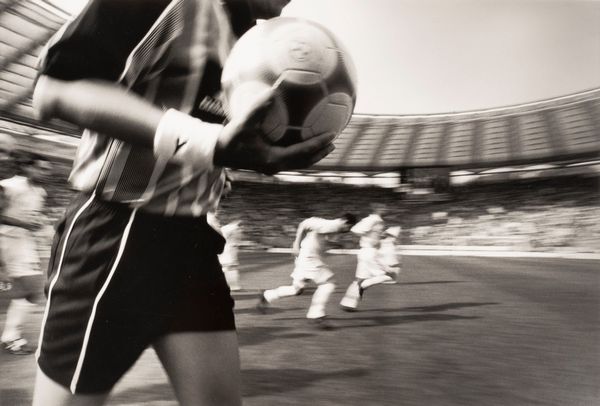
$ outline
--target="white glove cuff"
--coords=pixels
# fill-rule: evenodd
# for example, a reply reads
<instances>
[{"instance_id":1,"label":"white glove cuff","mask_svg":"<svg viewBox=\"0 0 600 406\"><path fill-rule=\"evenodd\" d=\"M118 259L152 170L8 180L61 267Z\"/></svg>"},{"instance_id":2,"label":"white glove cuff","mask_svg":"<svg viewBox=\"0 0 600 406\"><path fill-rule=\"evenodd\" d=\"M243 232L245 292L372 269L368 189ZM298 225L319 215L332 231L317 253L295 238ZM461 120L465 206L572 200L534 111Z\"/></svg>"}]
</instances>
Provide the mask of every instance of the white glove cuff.
<instances>
[{"instance_id":1,"label":"white glove cuff","mask_svg":"<svg viewBox=\"0 0 600 406\"><path fill-rule=\"evenodd\" d=\"M156 130L154 140L154 153L157 158L166 158L173 162L184 164L188 164L206 169L212 169L215 145L222 130L223 126L219 124L207 123L174 109L169 109L163 115Z\"/></svg>"}]
</instances>

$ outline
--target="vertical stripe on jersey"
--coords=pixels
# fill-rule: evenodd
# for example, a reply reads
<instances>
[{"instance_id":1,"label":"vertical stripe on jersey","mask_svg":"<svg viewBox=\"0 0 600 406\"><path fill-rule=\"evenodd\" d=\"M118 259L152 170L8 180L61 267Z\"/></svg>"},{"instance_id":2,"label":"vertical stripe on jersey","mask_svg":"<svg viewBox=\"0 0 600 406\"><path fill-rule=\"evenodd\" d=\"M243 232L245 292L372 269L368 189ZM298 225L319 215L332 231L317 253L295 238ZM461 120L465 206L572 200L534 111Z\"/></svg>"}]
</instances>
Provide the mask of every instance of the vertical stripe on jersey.
<instances>
[{"instance_id":1,"label":"vertical stripe on jersey","mask_svg":"<svg viewBox=\"0 0 600 406\"><path fill-rule=\"evenodd\" d=\"M194 216L198 216L202 214L202 206L200 203L200 199L202 191L206 190L208 185L208 181L206 176L200 176L197 181L196 188L196 197L193 202L191 206L192 213Z\"/></svg>"},{"instance_id":2,"label":"vertical stripe on jersey","mask_svg":"<svg viewBox=\"0 0 600 406\"><path fill-rule=\"evenodd\" d=\"M112 267L102 287L95 298L90 317L86 330L80 354L70 387L71 393L75 394L81 371L86 354L90 336L94 323L95 316L98 305L109 285L118 266L127 242L133 221L138 209L134 209L131 214L128 222L124 230L119 247L118 252Z\"/></svg>"},{"instance_id":3,"label":"vertical stripe on jersey","mask_svg":"<svg viewBox=\"0 0 600 406\"><path fill-rule=\"evenodd\" d=\"M119 82L130 85L134 83L144 68L154 65L164 53L168 49L168 45L183 31L183 18L182 14L183 10L183 0L173 0L166 8L147 33L130 54L126 62L125 67L119 79Z\"/></svg>"},{"instance_id":4,"label":"vertical stripe on jersey","mask_svg":"<svg viewBox=\"0 0 600 406\"><path fill-rule=\"evenodd\" d=\"M117 156L128 156L131 150L131 146L117 139L111 139L106 152L106 156L96 184L96 190L98 194L102 193L101 197L108 200L114 200L115 186L124 170L126 159L121 159L117 160ZM99 134L96 134L96 137L103 137Z\"/></svg>"},{"instance_id":5,"label":"vertical stripe on jersey","mask_svg":"<svg viewBox=\"0 0 600 406\"><path fill-rule=\"evenodd\" d=\"M158 105L166 105L188 113L193 110L208 54L217 53L208 49L211 36L220 37L214 30L215 23L212 18L214 3L204 1L173 1L159 18L160 24L156 23L145 37L130 55L122 78L126 85L136 81L140 75L145 75L143 96ZM177 178L177 186L170 191L161 211L167 215L175 215L181 204L190 204L189 199L181 201L180 196L181 189L187 189L190 181L206 175L192 172L190 167L175 168L156 161L151 152L136 147L134 155L120 151L112 166L102 196L111 200L130 202L137 202L140 207L150 198L160 201L164 199L153 194L165 189L165 181L173 186L173 181ZM185 73L184 78L154 75L143 70L148 66L160 65L159 60L170 45L169 57L174 64ZM164 170L168 172L167 176L161 180ZM184 44L183 48L176 46L175 42ZM183 31L184 24L192 29ZM156 200L152 206L157 207Z\"/></svg>"},{"instance_id":6,"label":"vertical stripe on jersey","mask_svg":"<svg viewBox=\"0 0 600 406\"><path fill-rule=\"evenodd\" d=\"M207 175L205 183L212 186L200 189L200 182L197 184L198 188L196 191L196 199L191 208L197 210L203 209L204 213L213 210L215 210L218 205L219 199L225 183L225 173L222 171L218 173L213 172ZM215 191L218 191L218 195L216 200L210 201L211 206L206 206L211 196L215 197ZM198 204L202 201L202 205Z\"/></svg>"},{"instance_id":7,"label":"vertical stripe on jersey","mask_svg":"<svg viewBox=\"0 0 600 406\"><path fill-rule=\"evenodd\" d=\"M206 61L207 50L205 46L196 45L192 45L186 59L188 72L188 76L181 94L181 99L178 110L188 113L192 111L198 93L201 76L201 72L203 71ZM207 7L206 2L195 2L190 4L189 9L186 9L186 19L185 23L194 28L187 33L186 37L182 39L191 44L206 44L206 37L205 28L208 18L208 13L202 9Z\"/></svg>"},{"instance_id":8,"label":"vertical stripe on jersey","mask_svg":"<svg viewBox=\"0 0 600 406\"><path fill-rule=\"evenodd\" d=\"M176 211L179 200L179 194L182 188L186 185L193 179L194 175L193 169L192 165L186 162L181 165L179 179L180 177L179 187L171 192L168 196L167 203L165 209L165 215L170 216L174 215ZM199 176L205 176L204 173Z\"/></svg>"},{"instance_id":9,"label":"vertical stripe on jersey","mask_svg":"<svg viewBox=\"0 0 600 406\"><path fill-rule=\"evenodd\" d=\"M115 76L122 85L157 106L164 108L175 108L209 122L222 122L224 115L203 115L204 110L198 106L206 99L218 104L219 78L221 68L235 40L229 17L219 0L172 0L149 18L147 23L128 44L128 49L122 49L122 70L115 72ZM215 205L219 198L217 193L204 193L206 189L201 189L202 199L195 195L198 185L209 179L217 180L221 175L221 168L215 168L205 172L195 171L195 176L187 176L187 170L182 170L175 165L156 162L151 150L124 143L105 134L86 131L86 136L82 138L70 179L75 188L85 191L95 191L98 198L130 204L143 210L155 213L169 212L175 215L202 215ZM71 28L63 27L66 36L73 32L83 20L79 18L71 22ZM205 187L214 192L222 187L208 182ZM68 66L61 58L57 67ZM55 45L61 38L57 35L51 41Z\"/></svg>"},{"instance_id":10,"label":"vertical stripe on jersey","mask_svg":"<svg viewBox=\"0 0 600 406\"><path fill-rule=\"evenodd\" d=\"M52 299L52 295L53 289L61 273L64 258L71 234L76 222L81 215L93 201L96 196L93 194L79 209L74 216L66 233L61 251L56 273L49 286L46 305L42 321L38 346L36 353L36 359L39 358L44 334L45 327L47 320Z\"/></svg>"}]
</instances>

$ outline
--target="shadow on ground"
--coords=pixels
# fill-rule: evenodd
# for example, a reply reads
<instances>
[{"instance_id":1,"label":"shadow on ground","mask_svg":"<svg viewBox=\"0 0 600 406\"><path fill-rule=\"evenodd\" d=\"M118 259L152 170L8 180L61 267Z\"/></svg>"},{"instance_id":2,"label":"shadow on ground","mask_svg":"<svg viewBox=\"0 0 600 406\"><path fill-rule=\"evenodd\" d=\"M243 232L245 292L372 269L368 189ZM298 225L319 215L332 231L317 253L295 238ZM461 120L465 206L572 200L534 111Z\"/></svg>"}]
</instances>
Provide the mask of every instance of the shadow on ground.
<instances>
[{"instance_id":1,"label":"shadow on ground","mask_svg":"<svg viewBox=\"0 0 600 406\"><path fill-rule=\"evenodd\" d=\"M273 340L290 339L310 337L316 334L296 331L292 330L287 326L268 327L262 326L254 326L252 327L246 327L238 329L238 337L240 346L258 345Z\"/></svg>"}]
</instances>

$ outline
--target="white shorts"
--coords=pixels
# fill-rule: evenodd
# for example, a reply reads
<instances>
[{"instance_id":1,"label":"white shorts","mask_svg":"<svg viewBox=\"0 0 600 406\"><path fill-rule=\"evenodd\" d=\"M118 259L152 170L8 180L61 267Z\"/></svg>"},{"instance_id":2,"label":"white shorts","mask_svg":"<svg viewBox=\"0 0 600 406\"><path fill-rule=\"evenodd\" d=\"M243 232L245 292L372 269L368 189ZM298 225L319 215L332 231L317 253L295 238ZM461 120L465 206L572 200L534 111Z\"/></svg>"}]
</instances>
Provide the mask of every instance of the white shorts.
<instances>
[{"instance_id":1,"label":"white shorts","mask_svg":"<svg viewBox=\"0 0 600 406\"><path fill-rule=\"evenodd\" d=\"M9 276L14 278L41 274L39 257L37 249L37 242L33 233L26 229L14 226L4 225L0 227L0 256L4 264L6 272Z\"/></svg>"},{"instance_id":2,"label":"white shorts","mask_svg":"<svg viewBox=\"0 0 600 406\"><path fill-rule=\"evenodd\" d=\"M297 257L295 264L295 268L291 276L295 281L310 280L314 281L317 284L321 284L326 282L334 276L334 273L328 268L326 264L319 259L315 258L307 258Z\"/></svg>"},{"instance_id":3,"label":"white shorts","mask_svg":"<svg viewBox=\"0 0 600 406\"><path fill-rule=\"evenodd\" d=\"M386 274L386 270L378 259L379 253L379 249L372 247L361 247L357 255L357 259L356 278L361 279L366 279L372 277L381 275Z\"/></svg>"}]
</instances>

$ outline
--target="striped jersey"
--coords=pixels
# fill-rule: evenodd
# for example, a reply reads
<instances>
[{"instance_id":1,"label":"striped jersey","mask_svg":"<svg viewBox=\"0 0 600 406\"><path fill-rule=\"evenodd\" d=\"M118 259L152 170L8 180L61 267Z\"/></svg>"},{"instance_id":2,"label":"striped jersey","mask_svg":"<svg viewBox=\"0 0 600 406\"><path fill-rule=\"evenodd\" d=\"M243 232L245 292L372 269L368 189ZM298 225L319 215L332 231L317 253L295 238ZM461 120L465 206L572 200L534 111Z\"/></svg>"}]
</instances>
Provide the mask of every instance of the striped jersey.
<instances>
[{"instance_id":1,"label":"striped jersey","mask_svg":"<svg viewBox=\"0 0 600 406\"><path fill-rule=\"evenodd\" d=\"M254 24L246 0L231 0L222 2L215 0L90 0L79 14L66 23L50 40L40 58L39 73L62 80L99 79L115 82L164 109L173 108L210 123L224 124L226 117L221 104L220 78L222 67L237 37ZM114 134L103 134L86 129L83 133L70 176L70 180L74 187L82 191L93 192L103 200L125 203L144 211L166 215L199 216L216 209L226 179L222 168L200 168L187 164L157 162L152 149L124 142L116 138Z\"/></svg>"}]
</instances>

